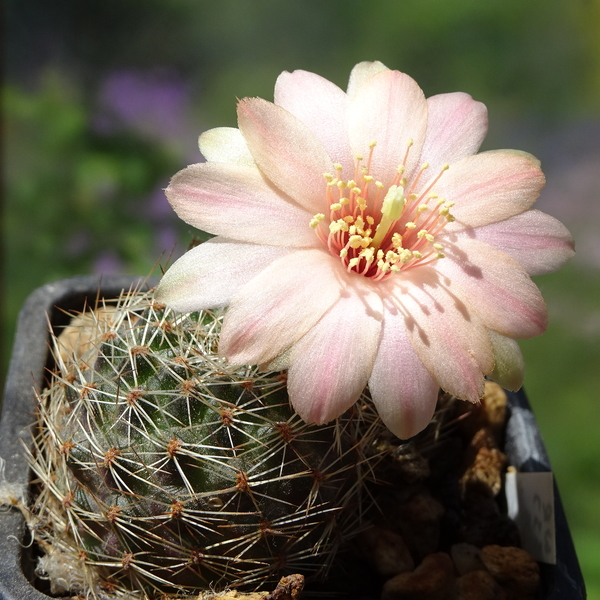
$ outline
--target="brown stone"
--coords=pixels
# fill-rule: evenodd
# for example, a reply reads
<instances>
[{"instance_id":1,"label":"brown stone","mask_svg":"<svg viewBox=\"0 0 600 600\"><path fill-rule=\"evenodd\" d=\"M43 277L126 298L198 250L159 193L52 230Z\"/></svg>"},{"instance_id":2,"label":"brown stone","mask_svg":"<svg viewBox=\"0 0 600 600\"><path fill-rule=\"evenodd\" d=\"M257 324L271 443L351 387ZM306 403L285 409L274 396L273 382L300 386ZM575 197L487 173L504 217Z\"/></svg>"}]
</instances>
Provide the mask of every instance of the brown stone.
<instances>
[{"instance_id":1,"label":"brown stone","mask_svg":"<svg viewBox=\"0 0 600 600\"><path fill-rule=\"evenodd\" d=\"M480 550L477 546L467 543L459 543L452 545L450 550L450 554L455 566L456 571L459 575L463 575L472 571L481 570L485 569L480 557Z\"/></svg>"},{"instance_id":2,"label":"brown stone","mask_svg":"<svg viewBox=\"0 0 600 600\"><path fill-rule=\"evenodd\" d=\"M538 563L523 549L516 547L504 547L496 545L490 545L482 548L481 558L486 568L496 580L518 594L527 595L535 593L540 585L540 572Z\"/></svg>"},{"instance_id":3,"label":"brown stone","mask_svg":"<svg viewBox=\"0 0 600 600\"><path fill-rule=\"evenodd\" d=\"M488 428L481 428L474 436L465 454L466 465L461 481L463 496L474 494L489 495L496 496L502 487L502 477L506 463L506 457L497 447L494 436Z\"/></svg>"},{"instance_id":4,"label":"brown stone","mask_svg":"<svg viewBox=\"0 0 600 600\"><path fill-rule=\"evenodd\" d=\"M519 545L519 536L515 523L507 515L501 514L497 503L493 497L471 495L464 505L464 518L461 530L462 541L467 542L481 548L486 545L497 544L506 546Z\"/></svg>"},{"instance_id":5,"label":"brown stone","mask_svg":"<svg viewBox=\"0 0 600 600\"><path fill-rule=\"evenodd\" d=\"M391 455L399 478L406 483L411 484L423 481L430 476L429 461L420 454L416 446L412 441L408 443L401 444Z\"/></svg>"},{"instance_id":6,"label":"brown stone","mask_svg":"<svg viewBox=\"0 0 600 600\"><path fill-rule=\"evenodd\" d=\"M441 521L445 513L445 507L426 490L422 490L411 498L405 503L398 507L394 517L394 524L403 538L415 561L419 561L429 554L435 552L438 548L440 535Z\"/></svg>"},{"instance_id":7,"label":"brown stone","mask_svg":"<svg viewBox=\"0 0 600 600\"><path fill-rule=\"evenodd\" d=\"M503 445L504 429L507 416L507 407L508 401L506 393L499 384L490 381L486 381L484 395L479 403L462 402L458 408L458 412L463 414L468 413L470 414L461 420L461 429L468 437L472 437L474 433L483 427L489 428L499 446Z\"/></svg>"},{"instance_id":8,"label":"brown stone","mask_svg":"<svg viewBox=\"0 0 600 600\"><path fill-rule=\"evenodd\" d=\"M490 428L496 437L496 441L501 445L503 442L503 437L507 414L508 399L505 391L498 383L490 381L486 381L484 395L481 402L486 415L487 424Z\"/></svg>"},{"instance_id":9,"label":"brown stone","mask_svg":"<svg viewBox=\"0 0 600 600\"><path fill-rule=\"evenodd\" d=\"M300 600L304 585L304 576L300 574L293 574L281 578L275 589L271 592L252 592L246 593L235 590L226 590L222 592L215 592L209 591L203 592L196 596L195 600Z\"/></svg>"},{"instance_id":10,"label":"brown stone","mask_svg":"<svg viewBox=\"0 0 600 600\"><path fill-rule=\"evenodd\" d=\"M453 600L508 600L507 593L491 574L484 570L474 570L463 575L456 580L455 592L452 596Z\"/></svg>"},{"instance_id":11,"label":"brown stone","mask_svg":"<svg viewBox=\"0 0 600 600\"><path fill-rule=\"evenodd\" d=\"M414 561L402 537L397 533L385 528L379 527L371 527L359 536L359 543L362 553L369 564L381 575L388 578L398 574L414 570Z\"/></svg>"},{"instance_id":12,"label":"brown stone","mask_svg":"<svg viewBox=\"0 0 600 600\"><path fill-rule=\"evenodd\" d=\"M448 554L440 552L428 555L414 571L400 574L390 579L384 584L380 600L444 600L454 585L454 570L452 560Z\"/></svg>"}]
</instances>

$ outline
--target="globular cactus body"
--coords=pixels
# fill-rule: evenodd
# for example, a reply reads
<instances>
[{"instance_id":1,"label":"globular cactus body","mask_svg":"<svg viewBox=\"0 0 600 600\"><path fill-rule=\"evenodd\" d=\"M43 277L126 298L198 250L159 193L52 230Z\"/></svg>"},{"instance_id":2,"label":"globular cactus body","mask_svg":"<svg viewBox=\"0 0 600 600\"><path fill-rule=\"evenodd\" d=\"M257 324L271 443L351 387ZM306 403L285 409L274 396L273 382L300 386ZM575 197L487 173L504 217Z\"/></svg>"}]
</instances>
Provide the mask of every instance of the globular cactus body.
<instances>
[{"instance_id":1,"label":"globular cactus body","mask_svg":"<svg viewBox=\"0 0 600 600\"><path fill-rule=\"evenodd\" d=\"M62 351L55 340L58 370L48 390L40 396L40 422L32 464L43 485L34 508L45 549L69 555L86 573L82 587L107 591L130 590L150 597L157 593L234 586L251 589L289 572L323 573L329 567L337 544L361 520L361 486L370 461L366 452L381 425L369 408L357 408L329 426L308 426L290 409L283 376L278 373L260 374L256 368L228 366L215 352L222 315L209 312L179 315L154 302L151 294L130 294L116 306L89 318L92 342L80 341L76 355Z\"/></svg>"}]
</instances>

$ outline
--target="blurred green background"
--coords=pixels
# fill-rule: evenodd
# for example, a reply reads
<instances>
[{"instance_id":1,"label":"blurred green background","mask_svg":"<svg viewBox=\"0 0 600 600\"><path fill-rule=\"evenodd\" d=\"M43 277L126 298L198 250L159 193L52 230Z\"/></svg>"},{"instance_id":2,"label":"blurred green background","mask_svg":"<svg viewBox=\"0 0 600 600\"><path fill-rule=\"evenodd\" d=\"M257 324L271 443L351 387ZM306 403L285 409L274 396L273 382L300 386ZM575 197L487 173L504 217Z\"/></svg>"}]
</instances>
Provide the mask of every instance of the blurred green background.
<instances>
[{"instance_id":1,"label":"blurred green background","mask_svg":"<svg viewBox=\"0 0 600 600\"><path fill-rule=\"evenodd\" d=\"M195 233L176 219L161 193L171 175L184 166L198 161L197 135L207 128L235 124L235 97L259 96L271 99L275 78L282 70L313 70L344 87L352 65L362 60L377 60L413 75L427 94L463 90L489 106L491 131L483 148L519 148L540 157L549 182L537 206L563 220L575 235L579 254L561 272L536 279L550 307L551 324L545 336L522 343L527 365L526 389L537 414L559 484L591 600L600 600L600 185L600 0L221 0L5 0L6 45L3 88L4 162L2 321L2 371L6 370L18 308L31 290L49 281L79 273L147 273L183 252Z\"/></svg>"}]
</instances>

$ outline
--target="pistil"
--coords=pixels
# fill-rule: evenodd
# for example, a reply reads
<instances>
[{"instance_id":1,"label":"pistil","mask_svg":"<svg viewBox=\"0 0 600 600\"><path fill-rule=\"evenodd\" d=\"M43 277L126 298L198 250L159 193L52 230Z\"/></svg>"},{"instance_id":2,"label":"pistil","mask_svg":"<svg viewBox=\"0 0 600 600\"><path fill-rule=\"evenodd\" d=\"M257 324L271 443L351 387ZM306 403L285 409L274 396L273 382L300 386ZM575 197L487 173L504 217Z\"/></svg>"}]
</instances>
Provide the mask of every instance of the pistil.
<instances>
[{"instance_id":1,"label":"pistil","mask_svg":"<svg viewBox=\"0 0 600 600\"><path fill-rule=\"evenodd\" d=\"M382 216L371 245L376 250L380 248L381 244L388 234L393 225L397 222L401 215L405 206L406 202L404 195L404 188L401 186L392 185L389 189L384 199L381 211Z\"/></svg>"}]
</instances>

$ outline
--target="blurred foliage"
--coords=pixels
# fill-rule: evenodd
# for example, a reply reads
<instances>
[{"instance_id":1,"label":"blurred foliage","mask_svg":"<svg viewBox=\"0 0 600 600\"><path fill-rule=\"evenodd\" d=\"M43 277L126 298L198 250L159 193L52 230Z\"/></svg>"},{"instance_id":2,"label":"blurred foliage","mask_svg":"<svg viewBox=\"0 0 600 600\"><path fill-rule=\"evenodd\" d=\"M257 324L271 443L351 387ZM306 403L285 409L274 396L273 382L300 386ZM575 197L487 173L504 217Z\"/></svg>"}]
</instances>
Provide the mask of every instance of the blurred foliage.
<instances>
[{"instance_id":1,"label":"blurred foliage","mask_svg":"<svg viewBox=\"0 0 600 600\"><path fill-rule=\"evenodd\" d=\"M160 193L174 172L200 158L195 146L198 133L212 126L235 125L235 97L256 96L271 98L275 78L283 70L305 69L317 72L344 88L352 65L362 60L378 60L413 75L428 95L455 90L466 91L489 106L491 133L485 147L517 147L553 157L555 168L576 162L579 157L551 137L553 129L600 120L600 0L223 0L217 3L206 0L5 0L5 85L3 93L5 166L3 300L4 352L9 350L17 311L27 294L45 282L75 274L112 271L146 274L172 251L181 253L195 232L177 221ZM590 599L600 600L600 567L594 558L600 551L600 447L597 439L600 338L592 323L600 306L599 268L583 261L538 281L553 314L547 335L523 344L528 372L526 384L549 449L585 571ZM591 219L582 213L568 223L572 228Z\"/></svg>"},{"instance_id":2,"label":"blurred foliage","mask_svg":"<svg viewBox=\"0 0 600 600\"><path fill-rule=\"evenodd\" d=\"M6 159L5 180L8 192L4 208L4 273L7 289L4 299L6 312L12 320L26 294L43 282L94 270L95 264L130 273L147 273L160 256L155 240L157 226L142 201L160 183L165 184L169 177L180 165L178 158L159 145L124 134L102 135L91 130L88 111L68 82L50 71L35 93L24 92L15 86L7 86L4 91Z\"/></svg>"}]
</instances>

